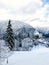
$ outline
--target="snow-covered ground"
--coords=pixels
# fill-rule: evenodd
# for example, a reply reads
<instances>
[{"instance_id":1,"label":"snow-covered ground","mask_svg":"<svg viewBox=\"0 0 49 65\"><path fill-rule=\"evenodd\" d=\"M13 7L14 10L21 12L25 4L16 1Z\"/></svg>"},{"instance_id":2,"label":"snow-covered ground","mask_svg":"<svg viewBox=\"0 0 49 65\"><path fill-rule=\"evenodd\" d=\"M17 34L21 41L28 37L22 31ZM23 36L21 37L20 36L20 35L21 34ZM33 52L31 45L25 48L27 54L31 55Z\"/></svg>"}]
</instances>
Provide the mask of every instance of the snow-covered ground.
<instances>
[{"instance_id":1,"label":"snow-covered ground","mask_svg":"<svg viewBox=\"0 0 49 65\"><path fill-rule=\"evenodd\" d=\"M6 63L6 59L5 61L5 64L4 65L49 65L49 48L48 48L41 46L37 46L37 47L32 49L32 51L15 51L13 55L8 58L8 64Z\"/></svg>"},{"instance_id":2,"label":"snow-covered ground","mask_svg":"<svg viewBox=\"0 0 49 65\"><path fill-rule=\"evenodd\" d=\"M5 44L5 41L0 39L0 65L4 64L5 59L6 59L14 53L11 51L10 50Z\"/></svg>"}]
</instances>

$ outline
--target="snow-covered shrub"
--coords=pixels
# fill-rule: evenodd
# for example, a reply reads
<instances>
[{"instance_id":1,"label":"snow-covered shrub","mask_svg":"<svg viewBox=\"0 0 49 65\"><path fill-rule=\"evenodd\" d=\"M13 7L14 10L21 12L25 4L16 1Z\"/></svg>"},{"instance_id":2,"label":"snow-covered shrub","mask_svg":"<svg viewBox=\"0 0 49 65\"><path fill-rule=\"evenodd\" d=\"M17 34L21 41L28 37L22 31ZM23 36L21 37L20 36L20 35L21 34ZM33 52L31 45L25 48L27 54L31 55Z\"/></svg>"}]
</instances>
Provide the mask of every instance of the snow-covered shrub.
<instances>
[{"instance_id":1,"label":"snow-covered shrub","mask_svg":"<svg viewBox=\"0 0 49 65\"><path fill-rule=\"evenodd\" d=\"M36 30L34 32L34 36L37 38L42 38L42 34L40 33Z\"/></svg>"},{"instance_id":2,"label":"snow-covered shrub","mask_svg":"<svg viewBox=\"0 0 49 65\"><path fill-rule=\"evenodd\" d=\"M19 41L15 39L14 49L15 51L18 50L19 45Z\"/></svg>"},{"instance_id":3,"label":"snow-covered shrub","mask_svg":"<svg viewBox=\"0 0 49 65\"><path fill-rule=\"evenodd\" d=\"M26 38L22 40L22 47L28 50L30 49L28 48L33 46L33 42L32 39L28 38Z\"/></svg>"}]
</instances>

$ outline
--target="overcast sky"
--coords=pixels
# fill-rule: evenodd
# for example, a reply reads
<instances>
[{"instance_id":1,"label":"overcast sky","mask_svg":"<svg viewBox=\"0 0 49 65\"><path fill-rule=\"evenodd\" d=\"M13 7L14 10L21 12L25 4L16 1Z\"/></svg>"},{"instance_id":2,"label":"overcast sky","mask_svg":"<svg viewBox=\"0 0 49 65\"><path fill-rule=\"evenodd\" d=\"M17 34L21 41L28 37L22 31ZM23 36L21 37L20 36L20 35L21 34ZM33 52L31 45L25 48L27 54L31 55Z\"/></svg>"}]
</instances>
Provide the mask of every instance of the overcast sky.
<instances>
[{"instance_id":1,"label":"overcast sky","mask_svg":"<svg viewBox=\"0 0 49 65\"><path fill-rule=\"evenodd\" d=\"M0 20L9 20L7 19L15 20L24 21L24 22L34 26L44 26L49 27L49 0L0 0Z\"/></svg>"}]
</instances>

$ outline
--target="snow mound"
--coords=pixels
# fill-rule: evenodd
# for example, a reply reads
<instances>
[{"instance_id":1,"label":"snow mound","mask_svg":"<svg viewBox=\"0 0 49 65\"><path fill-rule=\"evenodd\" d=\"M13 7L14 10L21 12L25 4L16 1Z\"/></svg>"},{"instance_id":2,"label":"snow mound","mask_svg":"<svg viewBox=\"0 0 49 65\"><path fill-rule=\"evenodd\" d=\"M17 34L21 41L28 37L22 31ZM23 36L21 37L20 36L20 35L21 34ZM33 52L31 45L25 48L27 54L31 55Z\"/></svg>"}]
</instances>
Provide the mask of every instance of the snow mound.
<instances>
[{"instance_id":1,"label":"snow mound","mask_svg":"<svg viewBox=\"0 0 49 65\"><path fill-rule=\"evenodd\" d=\"M16 50L12 56L8 58L9 62L8 65L45 65L49 65L49 48L39 46L39 47L32 49L32 51L22 51L18 52L18 50L16 53ZM4 65L7 65L6 62L6 60Z\"/></svg>"}]
</instances>

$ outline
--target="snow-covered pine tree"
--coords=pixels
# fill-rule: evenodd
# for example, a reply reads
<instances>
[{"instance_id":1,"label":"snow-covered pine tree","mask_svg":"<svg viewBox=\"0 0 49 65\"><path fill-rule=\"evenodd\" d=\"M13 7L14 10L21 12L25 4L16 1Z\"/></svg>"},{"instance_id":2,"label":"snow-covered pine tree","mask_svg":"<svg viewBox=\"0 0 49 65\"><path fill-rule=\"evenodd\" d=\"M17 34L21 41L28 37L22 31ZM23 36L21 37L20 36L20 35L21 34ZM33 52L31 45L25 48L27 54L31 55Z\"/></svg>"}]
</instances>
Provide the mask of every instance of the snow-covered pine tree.
<instances>
[{"instance_id":1,"label":"snow-covered pine tree","mask_svg":"<svg viewBox=\"0 0 49 65\"><path fill-rule=\"evenodd\" d=\"M5 40L6 44L10 49L11 51L14 47L14 35L13 30L11 26L11 20L9 20L7 28L5 35Z\"/></svg>"},{"instance_id":2,"label":"snow-covered pine tree","mask_svg":"<svg viewBox=\"0 0 49 65\"><path fill-rule=\"evenodd\" d=\"M22 34L20 32L18 35L19 47L22 47L22 41L21 43L22 39Z\"/></svg>"}]
</instances>

